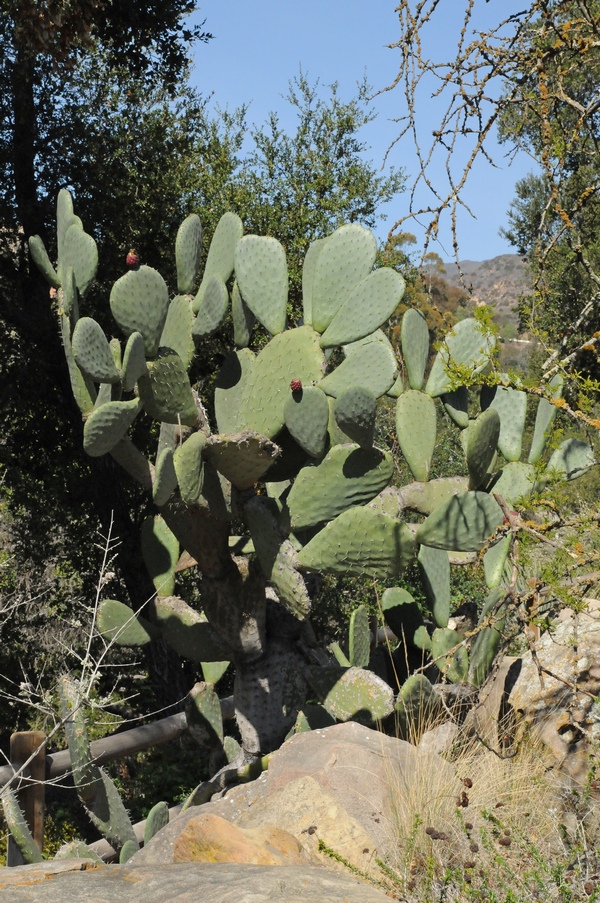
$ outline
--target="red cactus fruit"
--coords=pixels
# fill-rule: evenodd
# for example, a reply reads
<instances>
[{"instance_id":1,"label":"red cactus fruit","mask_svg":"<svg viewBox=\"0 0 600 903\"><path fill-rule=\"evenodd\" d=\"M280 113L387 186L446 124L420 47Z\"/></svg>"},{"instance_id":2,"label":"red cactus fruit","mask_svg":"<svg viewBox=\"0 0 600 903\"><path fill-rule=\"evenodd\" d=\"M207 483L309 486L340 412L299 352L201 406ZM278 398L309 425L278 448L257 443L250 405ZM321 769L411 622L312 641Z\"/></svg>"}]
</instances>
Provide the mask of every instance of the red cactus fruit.
<instances>
[{"instance_id":1,"label":"red cactus fruit","mask_svg":"<svg viewBox=\"0 0 600 903\"><path fill-rule=\"evenodd\" d=\"M128 267L133 268L137 268L139 264L139 257L135 249L130 249L127 255L126 259L126 263Z\"/></svg>"},{"instance_id":2,"label":"red cactus fruit","mask_svg":"<svg viewBox=\"0 0 600 903\"><path fill-rule=\"evenodd\" d=\"M290 388L293 393L302 390L302 381L298 378L293 378L290 383Z\"/></svg>"}]
</instances>

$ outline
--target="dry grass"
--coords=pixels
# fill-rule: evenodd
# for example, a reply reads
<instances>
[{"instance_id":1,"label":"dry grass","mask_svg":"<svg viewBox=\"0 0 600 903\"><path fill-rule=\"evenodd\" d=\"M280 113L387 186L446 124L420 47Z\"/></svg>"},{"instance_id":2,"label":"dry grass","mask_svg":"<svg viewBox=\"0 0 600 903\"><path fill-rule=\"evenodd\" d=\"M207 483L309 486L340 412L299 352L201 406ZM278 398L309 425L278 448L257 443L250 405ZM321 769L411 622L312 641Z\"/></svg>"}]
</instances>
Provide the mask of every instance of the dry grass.
<instances>
[{"instance_id":1,"label":"dry grass","mask_svg":"<svg viewBox=\"0 0 600 903\"><path fill-rule=\"evenodd\" d=\"M479 742L456 742L445 763L432 753L422 755L414 773L402 777L390 774L390 786L395 814L394 843L398 856L388 865L400 898L412 903L461 903L466 900L484 903L524 903L549 900L570 901L600 899L599 849L600 837L590 838L585 831L586 800L570 794L547 767L540 744L528 737L512 757L502 757L484 748Z\"/></svg>"}]
</instances>

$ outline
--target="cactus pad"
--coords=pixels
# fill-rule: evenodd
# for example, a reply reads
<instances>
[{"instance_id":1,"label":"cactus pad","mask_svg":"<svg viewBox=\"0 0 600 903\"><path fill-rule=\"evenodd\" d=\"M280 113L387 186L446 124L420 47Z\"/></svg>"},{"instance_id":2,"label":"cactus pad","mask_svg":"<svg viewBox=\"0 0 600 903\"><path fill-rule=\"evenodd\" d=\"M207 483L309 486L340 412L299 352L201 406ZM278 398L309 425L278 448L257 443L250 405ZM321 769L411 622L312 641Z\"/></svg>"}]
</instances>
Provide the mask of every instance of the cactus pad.
<instances>
[{"instance_id":1,"label":"cactus pad","mask_svg":"<svg viewBox=\"0 0 600 903\"><path fill-rule=\"evenodd\" d=\"M127 337L134 332L139 332L143 338L146 357L154 357L157 352L169 305L169 296L168 289L161 275L151 267L142 266L138 269L130 271L115 282L110 295L110 304L113 315L120 328Z\"/></svg>"},{"instance_id":2,"label":"cactus pad","mask_svg":"<svg viewBox=\"0 0 600 903\"><path fill-rule=\"evenodd\" d=\"M82 317L78 321L73 332L72 345L73 353L78 366L97 382L106 382L115 384L120 382L120 375L115 364L108 341L102 329L96 321L88 317Z\"/></svg>"},{"instance_id":3,"label":"cactus pad","mask_svg":"<svg viewBox=\"0 0 600 903\"><path fill-rule=\"evenodd\" d=\"M329 408L327 396L317 387L308 386L288 395L284 408L285 424L289 432L304 451L312 457L317 458L321 457L324 451L327 439L327 433L329 418Z\"/></svg>"},{"instance_id":4,"label":"cactus pad","mask_svg":"<svg viewBox=\"0 0 600 903\"><path fill-rule=\"evenodd\" d=\"M83 435L83 447L87 454L93 457L97 457L107 453L124 437L127 431L142 408L141 400L136 398L125 402L116 401L107 403L95 408L85 421Z\"/></svg>"},{"instance_id":5,"label":"cactus pad","mask_svg":"<svg viewBox=\"0 0 600 903\"><path fill-rule=\"evenodd\" d=\"M198 504L202 493L203 483L203 468L202 453L207 440L203 433L193 432L175 451L173 455L173 464L179 487L182 501L188 505Z\"/></svg>"},{"instance_id":6,"label":"cactus pad","mask_svg":"<svg viewBox=\"0 0 600 903\"><path fill-rule=\"evenodd\" d=\"M410 308L403 314L401 329L401 339L402 355L409 380L410 389L421 390L429 355L429 331L425 317L422 312L414 308Z\"/></svg>"},{"instance_id":7,"label":"cactus pad","mask_svg":"<svg viewBox=\"0 0 600 903\"><path fill-rule=\"evenodd\" d=\"M373 393L366 389L357 386L344 391L335 399L334 412L337 424L344 434L363 448L370 448L373 444L376 415L376 399Z\"/></svg>"},{"instance_id":8,"label":"cactus pad","mask_svg":"<svg viewBox=\"0 0 600 903\"><path fill-rule=\"evenodd\" d=\"M205 458L239 490L250 489L269 469L280 453L279 447L274 443L260 434L249 430L229 436L219 435L210 436L206 441Z\"/></svg>"},{"instance_id":9,"label":"cactus pad","mask_svg":"<svg viewBox=\"0 0 600 903\"><path fill-rule=\"evenodd\" d=\"M231 294L231 303L232 317L234 332L234 343L239 348L245 348L249 345L252 330L255 321L255 317L242 298L237 282L234 282Z\"/></svg>"},{"instance_id":10,"label":"cactus pad","mask_svg":"<svg viewBox=\"0 0 600 903\"><path fill-rule=\"evenodd\" d=\"M536 475L534 466L521 462L510 462L500 472L500 477L492 486L492 493L500 495L505 501L514 504L519 500L529 498L535 486Z\"/></svg>"},{"instance_id":11,"label":"cactus pad","mask_svg":"<svg viewBox=\"0 0 600 903\"><path fill-rule=\"evenodd\" d=\"M217 275L226 284L233 271L236 246L243 234L243 227L241 219L235 214L227 212L219 220L209 248L202 281L200 288L193 302L193 311L198 311L202 302L208 280L213 275Z\"/></svg>"},{"instance_id":12,"label":"cactus pad","mask_svg":"<svg viewBox=\"0 0 600 903\"><path fill-rule=\"evenodd\" d=\"M153 624L126 605L116 600L108 599L102 601L99 606L96 625L99 632L106 641L115 643L119 645L136 647L145 645L160 636L160 632Z\"/></svg>"},{"instance_id":13,"label":"cactus pad","mask_svg":"<svg viewBox=\"0 0 600 903\"><path fill-rule=\"evenodd\" d=\"M175 569L179 556L179 542L161 516L147 517L141 527L141 539L142 553L146 567L159 596L171 596L174 590Z\"/></svg>"},{"instance_id":14,"label":"cactus pad","mask_svg":"<svg viewBox=\"0 0 600 903\"><path fill-rule=\"evenodd\" d=\"M147 367L144 349L143 339L140 333L135 332L130 335L126 345L123 357L122 376L122 382L123 390L127 392L133 391L136 383L139 378L147 373Z\"/></svg>"},{"instance_id":15,"label":"cactus pad","mask_svg":"<svg viewBox=\"0 0 600 903\"><path fill-rule=\"evenodd\" d=\"M376 239L370 231L356 224L350 224L339 228L327 238L318 256L312 281L312 323L317 332L324 332L352 289L369 275L375 262L377 250Z\"/></svg>"},{"instance_id":16,"label":"cactus pad","mask_svg":"<svg viewBox=\"0 0 600 903\"><path fill-rule=\"evenodd\" d=\"M351 665L361 668L367 668L369 663L371 642L368 613L365 607L361 605L353 611L350 619L349 632L349 657Z\"/></svg>"},{"instance_id":17,"label":"cactus pad","mask_svg":"<svg viewBox=\"0 0 600 903\"><path fill-rule=\"evenodd\" d=\"M245 411L241 406L246 380L255 360L255 354L245 347L239 350L231 352L225 359L216 379L214 396L215 414L219 431L224 434L236 433L243 428Z\"/></svg>"},{"instance_id":18,"label":"cactus pad","mask_svg":"<svg viewBox=\"0 0 600 903\"><path fill-rule=\"evenodd\" d=\"M587 443L577 439L567 439L552 454L547 466L546 474L569 480L575 479L586 473L595 463L593 451Z\"/></svg>"},{"instance_id":19,"label":"cactus pad","mask_svg":"<svg viewBox=\"0 0 600 903\"><path fill-rule=\"evenodd\" d=\"M173 298L169 305L166 319L160 339L159 347L169 349L177 353L183 362L185 367L189 367L194 355L195 349L192 333L192 327L194 320L189 297L180 295Z\"/></svg>"},{"instance_id":20,"label":"cactus pad","mask_svg":"<svg viewBox=\"0 0 600 903\"><path fill-rule=\"evenodd\" d=\"M211 335L219 329L227 313L229 305L229 296L226 285L219 275L213 274L204 284L202 300L199 306L197 315L193 323L192 331L193 337L200 338Z\"/></svg>"},{"instance_id":21,"label":"cactus pad","mask_svg":"<svg viewBox=\"0 0 600 903\"><path fill-rule=\"evenodd\" d=\"M462 683L466 680L469 662L466 648L461 644L463 639L459 632L446 628L436 628L431 638L431 655L440 671L444 674L447 679L454 683ZM452 652L455 647L459 647Z\"/></svg>"},{"instance_id":22,"label":"cactus pad","mask_svg":"<svg viewBox=\"0 0 600 903\"><path fill-rule=\"evenodd\" d=\"M469 378L482 371L487 365L495 345L495 339L485 326L472 318L466 318L455 325L445 338L434 361L425 389L427 393L433 397L445 394L453 390L455 379L454 372L457 367L468 371Z\"/></svg>"},{"instance_id":23,"label":"cactus pad","mask_svg":"<svg viewBox=\"0 0 600 903\"><path fill-rule=\"evenodd\" d=\"M419 543L437 548L460 551L478 551L503 522L503 515L499 505L491 496L482 492L470 491L457 494L435 509L417 530L416 539Z\"/></svg>"},{"instance_id":24,"label":"cactus pad","mask_svg":"<svg viewBox=\"0 0 600 903\"><path fill-rule=\"evenodd\" d=\"M44 244L40 236L34 235L29 238L28 243L31 257L34 263L49 284L55 288L61 287L61 282L51 262Z\"/></svg>"},{"instance_id":25,"label":"cactus pad","mask_svg":"<svg viewBox=\"0 0 600 903\"><path fill-rule=\"evenodd\" d=\"M442 395L442 401L446 412L458 427L462 430L468 427L469 423L469 416L468 412L469 402L469 396L468 389L463 386Z\"/></svg>"},{"instance_id":26,"label":"cactus pad","mask_svg":"<svg viewBox=\"0 0 600 903\"><path fill-rule=\"evenodd\" d=\"M506 563L511 546L511 535L507 534L501 538L487 549L483 557L483 561L486 584L490 589L499 585L502 579Z\"/></svg>"},{"instance_id":27,"label":"cactus pad","mask_svg":"<svg viewBox=\"0 0 600 903\"><path fill-rule=\"evenodd\" d=\"M171 648L184 658L197 663L214 661L220 663L231 658L231 651L205 617L177 597L160 597L155 600L156 625L160 628L163 638Z\"/></svg>"},{"instance_id":28,"label":"cactus pad","mask_svg":"<svg viewBox=\"0 0 600 903\"><path fill-rule=\"evenodd\" d=\"M496 410L500 416L500 432L498 440L498 449L508 462L517 462L521 457L522 441L527 409L527 396L525 392L514 388L497 385L494 390L492 398L489 405Z\"/></svg>"},{"instance_id":29,"label":"cactus pad","mask_svg":"<svg viewBox=\"0 0 600 903\"><path fill-rule=\"evenodd\" d=\"M369 508L357 507L346 511L326 525L298 554L299 564L307 569L330 573L353 575L366 575L381 578L398 576L414 555L414 541L411 531L399 521Z\"/></svg>"},{"instance_id":30,"label":"cactus pad","mask_svg":"<svg viewBox=\"0 0 600 903\"><path fill-rule=\"evenodd\" d=\"M401 275L391 268L381 268L371 273L350 291L321 337L321 347L329 347L354 342L372 333L388 320L400 303L405 290L405 282Z\"/></svg>"},{"instance_id":31,"label":"cactus pad","mask_svg":"<svg viewBox=\"0 0 600 903\"><path fill-rule=\"evenodd\" d=\"M195 214L190 214L183 222L179 228L176 236L175 253L177 276L177 290L182 294L188 294L192 292L198 273L200 262L202 243L202 227L199 217Z\"/></svg>"},{"instance_id":32,"label":"cactus pad","mask_svg":"<svg viewBox=\"0 0 600 903\"><path fill-rule=\"evenodd\" d=\"M360 346L349 352L347 345L346 352L346 358L341 365L329 374L319 383L319 387L328 395L335 397L350 388L359 386L368 390L378 397L388 392L394 383L397 375L397 368L395 356L392 349L381 341L376 339L368 342L361 342Z\"/></svg>"},{"instance_id":33,"label":"cactus pad","mask_svg":"<svg viewBox=\"0 0 600 903\"><path fill-rule=\"evenodd\" d=\"M285 426L284 407L289 395L291 379L300 379L305 387L321 380L325 367L323 353L319 346L318 335L307 325L275 335L257 356L252 367L245 376L240 408L243 413L244 427L272 439Z\"/></svg>"},{"instance_id":34,"label":"cactus pad","mask_svg":"<svg viewBox=\"0 0 600 903\"><path fill-rule=\"evenodd\" d=\"M244 301L263 326L273 335L283 332L286 326L288 289L288 273L285 252L281 244L275 238L252 235L245 235L237 244L235 255L235 269L238 286Z\"/></svg>"},{"instance_id":35,"label":"cactus pad","mask_svg":"<svg viewBox=\"0 0 600 903\"><path fill-rule=\"evenodd\" d=\"M396 428L398 443L416 481L427 482L436 441L437 423L435 404L432 398L421 391L411 389L399 396L396 408Z\"/></svg>"},{"instance_id":36,"label":"cactus pad","mask_svg":"<svg viewBox=\"0 0 600 903\"><path fill-rule=\"evenodd\" d=\"M485 411L474 421L469 424L468 430L464 434L466 438L466 460L469 473L471 488L477 488L484 482L497 450L497 446L501 428L500 416L495 409L491 408Z\"/></svg>"},{"instance_id":37,"label":"cactus pad","mask_svg":"<svg viewBox=\"0 0 600 903\"><path fill-rule=\"evenodd\" d=\"M547 443L558 408L545 398L541 398L537 408L534 432L528 459L529 463L533 464L537 464L541 457ZM547 386L552 392L552 398L558 398L562 395L563 379L561 374L556 374Z\"/></svg>"},{"instance_id":38,"label":"cactus pad","mask_svg":"<svg viewBox=\"0 0 600 903\"><path fill-rule=\"evenodd\" d=\"M450 612L450 566L447 553L443 550L421 545L418 556L418 561L425 591L430 608L437 626L443 628L448 624Z\"/></svg>"},{"instance_id":39,"label":"cactus pad","mask_svg":"<svg viewBox=\"0 0 600 903\"><path fill-rule=\"evenodd\" d=\"M382 609L386 622L398 639L402 640L403 638L412 643L416 632L423 624L423 618L419 606L411 594L406 590L400 587L392 587L385 590L381 599Z\"/></svg>"},{"instance_id":40,"label":"cactus pad","mask_svg":"<svg viewBox=\"0 0 600 903\"><path fill-rule=\"evenodd\" d=\"M389 482L393 473L393 460L389 453L374 449L362 449L355 445L339 445L333 447L320 464L303 468L298 474L287 500L291 518L291 525L294 530L306 528L334 518L351 507L363 504L376 496Z\"/></svg>"},{"instance_id":41,"label":"cactus pad","mask_svg":"<svg viewBox=\"0 0 600 903\"><path fill-rule=\"evenodd\" d=\"M355 667L346 668L335 666L310 668L308 675L309 680L314 690L328 712L339 721L353 720L369 725L376 721L382 720L393 712L394 704L394 696L391 687L372 672Z\"/></svg>"},{"instance_id":42,"label":"cactus pad","mask_svg":"<svg viewBox=\"0 0 600 903\"><path fill-rule=\"evenodd\" d=\"M304 323L307 325L312 325L312 299L314 279L317 262L327 240L325 237L314 241L310 244L304 260L302 274L303 316Z\"/></svg>"},{"instance_id":43,"label":"cactus pad","mask_svg":"<svg viewBox=\"0 0 600 903\"><path fill-rule=\"evenodd\" d=\"M198 421L198 413L186 369L181 359L177 353L168 349L161 349L156 360L149 363L147 375L140 377L138 383L140 398L146 411L155 419L175 424L181 423L193 427Z\"/></svg>"},{"instance_id":44,"label":"cactus pad","mask_svg":"<svg viewBox=\"0 0 600 903\"><path fill-rule=\"evenodd\" d=\"M221 748L224 738L222 717L220 700L211 684L199 681L189 692L185 701L185 714L189 732L197 743L202 747L210 749Z\"/></svg>"}]
</instances>

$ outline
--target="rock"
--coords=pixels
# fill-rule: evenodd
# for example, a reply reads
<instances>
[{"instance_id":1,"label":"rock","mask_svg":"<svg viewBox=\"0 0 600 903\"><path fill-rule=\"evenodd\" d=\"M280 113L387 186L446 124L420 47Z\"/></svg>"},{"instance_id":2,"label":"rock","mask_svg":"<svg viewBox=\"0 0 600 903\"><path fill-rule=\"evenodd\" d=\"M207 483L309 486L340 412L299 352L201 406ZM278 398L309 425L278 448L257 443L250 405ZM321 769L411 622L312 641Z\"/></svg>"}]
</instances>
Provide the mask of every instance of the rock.
<instances>
[{"instance_id":1,"label":"rock","mask_svg":"<svg viewBox=\"0 0 600 903\"><path fill-rule=\"evenodd\" d=\"M334 874L322 868L301 865L272 867L247 865L189 863L167 864L140 867L109 865L81 871L86 866L73 860L69 863L60 862L58 871L54 862L39 865L0 869L0 900L10 903L55 903L62 900L86 903L199 903L297 903L389 903L389 898L381 891L347 874Z\"/></svg>"},{"instance_id":2,"label":"rock","mask_svg":"<svg viewBox=\"0 0 600 903\"><path fill-rule=\"evenodd\" d=\"M427 731L422 735L418 745L418 749L439 754L449 751L457 737L459 730L458 724L450 721L447 721Z\"/></svg>"},{"instance_id":3,"label":"rock","mask_svg":"<svg viewBox=\"0 0 600 903\"><path fill-rule=\"evenodd\" d=\"M600 693L600 611L597 605L590 605L587 611L576 614L566 608L551 627L534 644L535 658L531 651L517 658L505 658L493 678L484 689L479 705L473 712L469 722L495 749L501 747L507 735L510 743L515 738L517 724L533 728L542 740L552 759L578 785L585 785L589 775L591 744L600 740L600 704L594 700Z\"/></svg>"},{"instance_id":4,"label":"rock","mask_svg":"<svg viewBox=\"0 0 600 903\"><path fill-rule=\"evenodd\" d=\"M448 793L458 792L459 784L452 766L433 753L420 751L410 744L352 722L295 735L272 756L268 771L252 783L232 788L220 799L188 810L173 820L131 859L134 865L173 862L178 839L189 823L200 815L217 815L241 829L277 828L294 836L299 842L307 858L328 868L348 871L348 865L340 864L338 856L353 867L378 879L382 876L376 860L392 857L395 851L394 824L394 801L389 788L398 783L397 776L410 775L415 771L420 756L435 756L435 769L447 771Z\"/></svg>"},{"instance_id":5,"label":"rock","mask_svg":"<svg viewBox=\"0 0 600 903\"><path fill-rule=\"evenodd\" d=\"M263 865L289 865L305 863L308 857L304 855L301 844L289 833L278 828L268 827L241 829L222 818L212 814L202 814L190 820L174 844L173 855L174 862L224 862Z\"/></svg>"}]
</instances>

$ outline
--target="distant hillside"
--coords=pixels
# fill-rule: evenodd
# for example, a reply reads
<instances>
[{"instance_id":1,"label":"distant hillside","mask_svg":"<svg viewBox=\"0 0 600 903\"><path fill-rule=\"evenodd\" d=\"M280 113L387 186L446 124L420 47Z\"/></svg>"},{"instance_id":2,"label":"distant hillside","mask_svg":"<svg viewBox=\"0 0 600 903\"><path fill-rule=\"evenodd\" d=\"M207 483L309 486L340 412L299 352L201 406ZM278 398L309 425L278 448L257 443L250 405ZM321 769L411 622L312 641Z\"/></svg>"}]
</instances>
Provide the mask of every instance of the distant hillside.
<instances>
[{"instance_id":1,"label":"distant hillside","mask_svg":"<svg viewBox=\"0 0 600 903\"><path fill-rule=\"evenodd\" d=\"M517 327L518 319L516 308L519 295L526 293L530 286L530 280L524 263L519 255L506 254L480 262L466 260L460 262L460 271L462 271L462 280L457 263L446 263L443 278L451 284L465 288L470 293L473 303L482 302L494 308L500 325L512 323Z\"/></svg>"}]
</instances>

